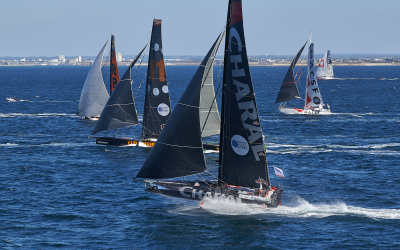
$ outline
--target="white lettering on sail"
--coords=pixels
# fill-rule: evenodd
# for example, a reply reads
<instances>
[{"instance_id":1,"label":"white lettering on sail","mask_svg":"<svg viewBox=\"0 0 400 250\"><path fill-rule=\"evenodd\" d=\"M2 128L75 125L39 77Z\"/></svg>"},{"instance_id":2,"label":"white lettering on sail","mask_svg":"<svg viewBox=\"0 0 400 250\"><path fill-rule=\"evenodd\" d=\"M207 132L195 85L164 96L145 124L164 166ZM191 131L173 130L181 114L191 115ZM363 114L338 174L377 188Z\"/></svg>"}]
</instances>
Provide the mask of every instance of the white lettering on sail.
<instances>
[{"instance_id":1,"label":"white lettering on sail","mask_svg":"<svg viewBox=\"0 0 400 250\"><path fill-rule=\"evenodd\" d=\"M245 73L243 67L242 69L238 69L238 67L237 63L238 63L242 62L241 55L231 55L230 57L230 61L232 64L233 62L235 66L233 70L232 68L232 76L234 77L238 77L245 76Z\"/></svg>"},{"instance_id":2,"label":"white lettering on sail","mask_svg":"<svg viewBox=\"0 0 400 250\"><path fill-rule=\"evenodd\" d=\"M237 87L236 98L239 110L245 110L241 115L241 119L245 128L249 130L250 135L248 139L250 144L258 140L262 137L262 133L260 127L256 127L248 124L256 124L253 122L259 123L258 113L256 107L255 100L253 99L249 101L248 100L241 102L242 98L248 96L250 92L250 88L248 84L242 83L235 79L231 82ZM231 76L234 78L246 76L244 67L238 68L243 65L242 60L243 60L241 52L242 50L242 42L239 34L235 28L231 27L229 34L229 51L232 53L229 58L232 67L231 70ZM245 138L239 135L234 135L231 141L231 145L234 152L240 155L246 155L249 150L249 145ZM257 145L251 145L256 161L260 161L258 152L264 152L264 148L262 144ZM234 47L237 51L233 51ZM232 46L233 43L237 46Z\"/></svg>"},{"instance_id":3,"label":"white lettering on sail","mask_svg":"<svg viewBox=\"0 0 400 250\"><path fill-rule=\"evenodd\" d=\"M256 109L255 106L254 101L250 101L248 102L244 102L238 103L238 106L240 110L245 110L245 111L241 116L243 122L245 125L245 121L249 118L252 120L256 120L258 118L258 114Z\"/></svg>"},{"instance_id":4,"label":"white lettering on sail","mask_svg":"<svg viewBox=\"0 0 400 250\"><path fill-rule=\"evenodd\" d=\"M242 99L245 96L250 93L250 90L247 84L240 83L240 82L233 79L233 84L237 86L236 100L238 101Z\"/></svg>"}]
</instances>

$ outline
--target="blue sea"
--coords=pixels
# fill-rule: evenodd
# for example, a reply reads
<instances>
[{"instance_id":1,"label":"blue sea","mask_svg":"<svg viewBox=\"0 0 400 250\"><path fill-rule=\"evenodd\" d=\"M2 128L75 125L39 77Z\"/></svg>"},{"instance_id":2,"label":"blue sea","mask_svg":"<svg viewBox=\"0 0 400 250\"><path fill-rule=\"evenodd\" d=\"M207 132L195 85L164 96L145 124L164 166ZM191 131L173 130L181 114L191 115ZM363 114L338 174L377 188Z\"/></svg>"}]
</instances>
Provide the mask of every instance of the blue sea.
<instances>
[{"instance_id":1,"label":"blue sea","mask_svg":"<svg viewBox=\"0 0 400 250\"><path fill-rule=\"evenodd\" d=\"M318 80L324 102L330 105L332 114L325 116L301 116L280 114L273 104L288 67L250 67L267 148L267 156L272 184L284 186L282 206L272 209L256 206L217 201L206 201L202 210L199 202L162 196L145 192L143 181L134 178L150 152L149 148L100 146L89 138L96 122L81 120L76 114L80 95L89 67L70 66L22 67L0 67L0 248L5 249L267 249L400 249L400 66L334 67L335 80ZM173 108L196 70L196 66L167 66L166 71ZM140 67L133 83L137 103L138 113L142 114L145 67ZM208 169L217 173L217 154L206 154ZM134 137L140 135L140 125L119 132ZM285 178L275 176L271 166L276 166L284 170ZM303 97L305 90L305 78L297 84ZM7 102L6 97L15 96L23 101ZM304 102L300 100L292 104L302 107ZM214 76L218 75L220 67L215 65ZM119 68L121 75L127 67Z\"/></svg>"}]
</instances>

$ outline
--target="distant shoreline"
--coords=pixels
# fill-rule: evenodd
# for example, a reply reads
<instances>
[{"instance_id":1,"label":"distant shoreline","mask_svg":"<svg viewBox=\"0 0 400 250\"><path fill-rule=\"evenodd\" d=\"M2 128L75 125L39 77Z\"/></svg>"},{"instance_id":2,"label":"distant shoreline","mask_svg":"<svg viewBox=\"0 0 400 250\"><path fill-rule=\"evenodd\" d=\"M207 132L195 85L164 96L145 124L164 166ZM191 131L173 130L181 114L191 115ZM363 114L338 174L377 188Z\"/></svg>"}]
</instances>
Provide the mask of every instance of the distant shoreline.
<instances>
[{"instance_id":1,"label":"distant shoreline","mask_svg":"<svg viewBox=\"0 0 400 250\"><path fill-rule=\"evenodd\" d=\"M365 66L369 67L370 66L400 66L400 63L395 62L397 63L334 63L331 65L335 67L346 66ZM249 62L249 66L266 67L289 67L291 63L265 63L253 62ZM10 65L0 65L0 67L10 67L31 66L41 67L54 66L85 66L89 67L92 65L48 65L28 64L14 64ZM178 63L165 63L166 66L199 66L201 62L180 62ZM118 66L129 66L129 63L124 63L122 64L118 64ZM142 63L142 66L146 66L148 64L146 63ZM216 65L220 65L222 64L218 64Z\"/></svg>"}]
</instances>

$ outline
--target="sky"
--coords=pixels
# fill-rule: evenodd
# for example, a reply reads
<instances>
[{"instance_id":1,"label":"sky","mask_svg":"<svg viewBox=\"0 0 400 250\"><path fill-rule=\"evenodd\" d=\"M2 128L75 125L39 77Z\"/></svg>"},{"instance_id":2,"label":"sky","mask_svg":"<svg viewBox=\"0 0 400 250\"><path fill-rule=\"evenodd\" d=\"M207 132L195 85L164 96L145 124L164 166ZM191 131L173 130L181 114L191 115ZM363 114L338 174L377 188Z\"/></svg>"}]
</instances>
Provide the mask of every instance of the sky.
<instances>
[{"instance_id":1,"label":"sky","mask_svg":"<svg viewBox=\"0 0 400 250\"><path fill-rule=\"evenodd\" d=\"M162 19L162 28L163 50L165 56L204 56L220 32L225 28L228 0L73 0L0 0L1 5L0 40L0 57L9 56L13 57L52 56L64 55L69 56L96 56L112 33L116 38L116 50L124 55L133 55L138 53L150 39L153 18ZM400 0L337 0L331 1L319 0L243 0L243 17L247 51L250 56L265 55L272 57L279 55L295 55L308 38L311 32L316 54L324 54L329 48L334 58L334 54L400 54L400 34L399 30L400 20ZM222 55L222 49L217 53Z\"/></svg>"}]
</instances>

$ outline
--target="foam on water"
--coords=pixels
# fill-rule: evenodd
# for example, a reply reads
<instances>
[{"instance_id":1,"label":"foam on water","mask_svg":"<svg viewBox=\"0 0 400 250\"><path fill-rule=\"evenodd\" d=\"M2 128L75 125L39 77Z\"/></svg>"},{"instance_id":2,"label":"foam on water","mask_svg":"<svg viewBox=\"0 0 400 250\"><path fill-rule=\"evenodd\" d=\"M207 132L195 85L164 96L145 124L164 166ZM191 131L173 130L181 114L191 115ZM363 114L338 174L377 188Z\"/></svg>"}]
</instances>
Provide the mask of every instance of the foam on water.
<instances>
[{"instance_id":1,"label":"foam on water","mask_svg":"<svg viewBox=\"0 0 400 250\"><path fill-rule=\"evenodd\" d=\"M343 201L337 201L329 204L325 203L316 204L312 204L300 197L296 197L290 206L279 206L276 208L267 208L259 205L239 203L231 200L206 198L203 203L202 208L203 209L214 214L223 215L256 215L279 216L298 218L323 218L331 216L348 216L365 217L375 219L385 219L400 220L400 209L375 209L351 206L346 205ZM183 210L188 210L190 207L184 207Z\"/></svg>"}]
</instances>

